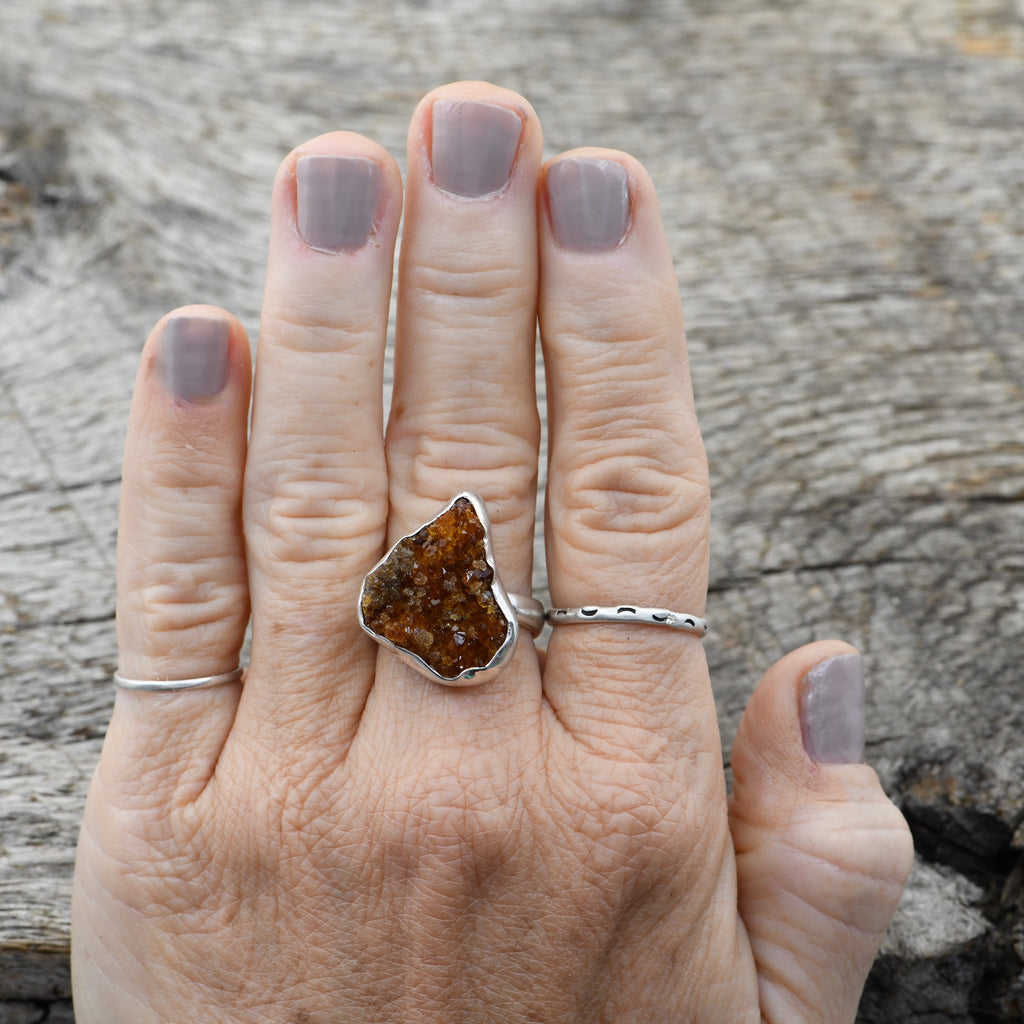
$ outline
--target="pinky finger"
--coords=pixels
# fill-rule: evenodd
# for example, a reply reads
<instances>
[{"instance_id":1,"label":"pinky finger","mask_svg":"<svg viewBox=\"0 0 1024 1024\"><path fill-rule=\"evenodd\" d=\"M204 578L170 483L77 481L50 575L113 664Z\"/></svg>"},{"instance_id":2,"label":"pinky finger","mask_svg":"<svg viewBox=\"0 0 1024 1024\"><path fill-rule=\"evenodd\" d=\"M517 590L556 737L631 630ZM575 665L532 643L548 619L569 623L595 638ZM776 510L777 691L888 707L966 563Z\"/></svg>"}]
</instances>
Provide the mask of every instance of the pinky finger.
<instances>
[{"instance_id":1,"label":"pinky finger","mask_svg":"<svg viewBox=\"0 0 1024 1024\"><path fill-rule=\"evenodd\" d=\"M120 674L131 679L180 680L229 672L236 667L249 613L241 508L251 370L249 343L238 320L214 307L194 306L175 311L158 324L145 345L135 386L125 451L119 528L117 624ZM211 689L165 692L119 691L100 767L100 780L119 789L126 803L148 799L165 800L167 788L200 789L208 780L233 720L240 686L226 685Z\"/></svg>"}]
</instances>

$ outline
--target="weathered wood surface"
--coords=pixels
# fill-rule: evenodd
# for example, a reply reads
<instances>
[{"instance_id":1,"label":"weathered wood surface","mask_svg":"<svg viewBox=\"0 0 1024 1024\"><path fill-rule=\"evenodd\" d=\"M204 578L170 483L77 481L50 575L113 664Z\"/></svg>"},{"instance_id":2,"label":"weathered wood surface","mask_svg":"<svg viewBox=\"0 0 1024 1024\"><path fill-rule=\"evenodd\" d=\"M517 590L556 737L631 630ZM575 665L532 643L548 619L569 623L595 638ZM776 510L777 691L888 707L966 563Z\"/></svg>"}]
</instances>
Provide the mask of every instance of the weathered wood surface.
<instances>
[{"instance_id":1,"label":"weathered wood surface","mask_svg":"<svg viewBox=\"0 0 1024 1024\"><path fill-rule=\"evenodd\" d=\"M658 184L686 304L696 386L715 482L710 651L726 742L758 673L781 652L816 637L842 635L861 647L871 668L869 757L913 823L920 854L912 885L863 1000L861 1021L1017 1021L1024 1003L1024 718L1020 640L1024 632L1024 5L1020 0L561 0L522 0L506 9L472 0L224 2L5 0L0 22L0 1022L68 1021L68 891L78 816L103 734L115 661L112 571L120 452L137 352L148 327L164 310L188 301L218 301L257 327L270 181L280 157L303 138L338 126L369 133L402 158L407 117L422 92L446 80L481 76L523 91L541 113L549 152L587 143L618 146L640 157Z\"/></svg>"}]
</instances>

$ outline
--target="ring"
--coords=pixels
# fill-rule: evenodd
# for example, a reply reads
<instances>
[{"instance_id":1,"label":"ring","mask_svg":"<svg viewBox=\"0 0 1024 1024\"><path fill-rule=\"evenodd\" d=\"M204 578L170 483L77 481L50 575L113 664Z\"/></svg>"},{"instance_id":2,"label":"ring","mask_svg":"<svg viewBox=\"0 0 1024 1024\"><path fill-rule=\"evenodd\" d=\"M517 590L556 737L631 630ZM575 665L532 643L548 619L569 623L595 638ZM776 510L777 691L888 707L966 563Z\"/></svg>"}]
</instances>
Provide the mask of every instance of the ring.
<instances>
[{"instance_id":1,"label":"ring","mask_svg":"<svg viewBox=\"0 0 1024 1024\"><path fill-rule=\"evenodd\" d=\"M499 578L490 539L490 521L481 498L462 491L433 519L397 542L364 579L359 596L358 611L360 625L376 641L429 679L448 685L476 684L494 676L513 655L521 627L536 637L545 624L544 605L530 597L507 593Z\"/></svg>"},{"instance_id":2,"label":"ring","mask_svg":"<svg viewBox=\"0 0 1024 1024\"><path fill-rule=\"evenodd\" d=\"M642 623L667 627L688 632L703 637L709 631L709 624L705 619L691 614L672 611L667 609L641 607L633 605L623 604L614 606L586 606L575 608L551 608L546 614L547 621L553 626L564 624L582 624L595 622L612 623Z\"/></svg>"},{"instance_id":3,"label":"ring","mask_svg":"<svg viewBox=\"0 0 1024 1024\"><path fill-rule=\"evenodd\" d=\"M113 681L118 688L135 691L174 691L204 689L235 682L242 678L244 671L240 666L229 672L214 675L184 679L167 679L145 680L126 678L118 671L113 674Z\"/></svg>"}]
</instances>

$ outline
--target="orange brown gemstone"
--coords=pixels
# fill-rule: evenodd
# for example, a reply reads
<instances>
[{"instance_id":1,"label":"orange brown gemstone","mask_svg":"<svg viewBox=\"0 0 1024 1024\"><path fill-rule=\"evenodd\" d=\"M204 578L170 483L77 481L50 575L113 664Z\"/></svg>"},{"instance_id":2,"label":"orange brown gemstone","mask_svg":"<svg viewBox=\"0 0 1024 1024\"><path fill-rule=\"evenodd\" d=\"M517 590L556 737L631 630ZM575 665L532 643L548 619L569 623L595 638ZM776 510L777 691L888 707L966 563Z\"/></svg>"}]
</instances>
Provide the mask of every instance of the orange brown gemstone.
<instances>
[{"instance_id":1,"label":"orange brown gemstone","mask_svg":"<svg viewBox=\"0 0 1024 1024\"><path fill-rule=\"evenodd\" d=\"M361 601L362 618L367 628L396 647L416 655L440 677L453 680L468 670L480 670L488 665L506 641L512 624L499 607L493 592L494 571L487 559L485 528L469 498L458 497L448 509L415 533L402 539L365 580Z\"/></svg>"}]
</instances>

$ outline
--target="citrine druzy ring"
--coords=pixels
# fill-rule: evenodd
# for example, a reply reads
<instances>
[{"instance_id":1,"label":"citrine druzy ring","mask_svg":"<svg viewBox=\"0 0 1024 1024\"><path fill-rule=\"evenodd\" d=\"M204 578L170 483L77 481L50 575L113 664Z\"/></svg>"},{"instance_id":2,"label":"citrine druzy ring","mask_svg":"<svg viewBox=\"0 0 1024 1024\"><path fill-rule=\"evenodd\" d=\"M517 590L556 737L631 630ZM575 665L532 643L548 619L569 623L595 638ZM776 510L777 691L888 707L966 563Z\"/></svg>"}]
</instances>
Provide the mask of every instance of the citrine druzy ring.
<instances>
[{"instance_id":1,"label":"citrine druzy ring","mask_svg":"<svg viewBox=\"0 0 1024 1024\"><path fill-rule=\"evenodd\" d=\"M358 608L360 625L371 637L428 678L447 685L477 684L493 676L507 663L517 644L520 626L537 637L546 622L543 605L532 598L507 593L499 580L489 534L489 519L482 500L470 492L459 493L434 519L398 541L362 582Z\"/></svg>"}]
</instances>

